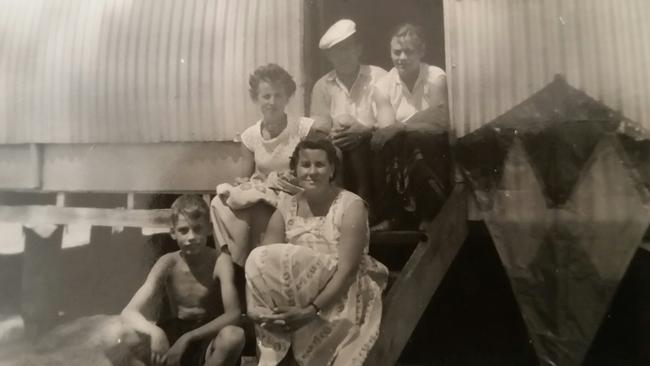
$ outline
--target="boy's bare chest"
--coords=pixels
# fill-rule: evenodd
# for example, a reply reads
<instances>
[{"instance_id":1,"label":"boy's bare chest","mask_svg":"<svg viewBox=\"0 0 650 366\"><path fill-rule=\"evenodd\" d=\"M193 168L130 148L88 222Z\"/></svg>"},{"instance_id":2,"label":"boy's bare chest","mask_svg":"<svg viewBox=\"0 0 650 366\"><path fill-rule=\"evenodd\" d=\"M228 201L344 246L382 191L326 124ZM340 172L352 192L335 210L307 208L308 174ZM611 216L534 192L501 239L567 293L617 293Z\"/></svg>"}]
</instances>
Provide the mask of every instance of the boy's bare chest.
<instances>
[{"instance_id":1,"label":"boy's bare chest","mask_svg":"<svg viewBox=\"0 0 650 366\"><path fill-rule=\"evenodd\" d=\"M167 287L173 301L177 306L187 308L204 308L213 306L212 302L217 301L217 296L219 289L218 279L213 272L213 267L207 268L198 268L190 269L187 265L177 264L167 280Z\"/></svg>"}]
</instances>

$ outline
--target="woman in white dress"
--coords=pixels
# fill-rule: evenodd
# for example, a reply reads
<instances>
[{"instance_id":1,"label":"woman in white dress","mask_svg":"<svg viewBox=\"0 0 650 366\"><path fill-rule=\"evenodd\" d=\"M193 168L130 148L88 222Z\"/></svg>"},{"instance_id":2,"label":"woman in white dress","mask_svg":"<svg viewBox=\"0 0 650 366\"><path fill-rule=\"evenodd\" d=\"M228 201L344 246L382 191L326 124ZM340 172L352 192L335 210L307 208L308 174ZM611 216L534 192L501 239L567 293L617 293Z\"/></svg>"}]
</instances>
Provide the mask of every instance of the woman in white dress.
<instances>
[{"instance_id":1,"label":"woman in white dress","mask_svg":"<svg viewBox=\"0 0 650 366\"><path fill-rule=\"evenodd\" d=\"M217 195L211 203L211 212L215 238L218 244L227 246L235 263L243 267L249 251L257 245L277 202L278 197L282 192L295 193L300 189L292 183L292 177L288 173L290 156L298 142L305 138L312 129L318 129L313 120L286 115L285 109L296 88L296 84L290 74L277 64L269 64L257 68L249 78L249 95L258 106L263 117L241 134L242 176L235 184L223 184L217 187Z\"/></svg>"},{"instance_id":2,"label":"woman in white dress","mask_svg":"<svg viewBox=\"0 0 650 366\"><path fill-rule=\"evenodd\" d=\"M386 267L368 255L369 232L366 203L358 196L335 185L332 180L339 162L334 146L328 141L308 139L298 144L291 160L291 165L303 190L294 196L284 196L279 200L276 211L270 219L262 246L253 250L246 263L248 315L255 321L260 360L259 365L266 366L278 365L287 355L289 348L293 350L293 357L299 365L362 365L379 332L382 308L382 292L385 287L388 273Z\"/></svg>"}]
</instances>

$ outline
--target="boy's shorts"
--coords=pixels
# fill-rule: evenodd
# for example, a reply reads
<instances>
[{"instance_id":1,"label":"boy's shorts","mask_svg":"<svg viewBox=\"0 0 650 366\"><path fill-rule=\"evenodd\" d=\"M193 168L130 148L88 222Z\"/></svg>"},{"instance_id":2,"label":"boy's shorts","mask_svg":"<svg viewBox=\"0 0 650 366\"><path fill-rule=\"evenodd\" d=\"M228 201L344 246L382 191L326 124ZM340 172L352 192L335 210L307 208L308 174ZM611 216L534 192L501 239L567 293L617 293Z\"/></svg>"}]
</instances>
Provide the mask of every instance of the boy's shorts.
<instances>
[{"instance_id":1,"label":"boy's shorts","mask_svg":"<svg viewBox=\"0 0 650 366\"><path fill-rule=\"evenodd\" d=\"M159 322L158 326L164 331L171 346L184 334L205 324L207 322L200 320L188 320L175 318ZM180 366L202 366L205 362L206 354L211 346L212 339L205 339L190 343L188 347L182 355Z\"/></svg>"}]
</instances>

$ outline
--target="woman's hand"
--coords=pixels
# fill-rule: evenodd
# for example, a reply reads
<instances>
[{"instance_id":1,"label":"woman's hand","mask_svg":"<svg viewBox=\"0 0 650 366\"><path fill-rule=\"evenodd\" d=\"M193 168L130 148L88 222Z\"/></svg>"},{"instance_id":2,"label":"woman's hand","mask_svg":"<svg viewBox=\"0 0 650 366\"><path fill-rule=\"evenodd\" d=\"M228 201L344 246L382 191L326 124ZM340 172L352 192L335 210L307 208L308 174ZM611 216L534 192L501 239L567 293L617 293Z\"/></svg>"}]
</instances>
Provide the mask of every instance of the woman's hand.
<instances>
[{"instance_id":1,"label":"woman's hand","mask_svg":"<svg viewBox=\"0 0 650 366\"><path fill-rule=\"evenodd\" d=\"M286 171L278 174L277 179L277 186L282 190L292 195L296 194L303 190L298 184L297 180L290 172Z\"/></svg>"},{"instance_id":2,"label":"woman's hand","mask_svg":"<svg viewBox=\"0 0 650 366\"><path fill-rule=\"evenodd\" d=\"M264 308L256 308L258 309L248 311L247 316L250 320L268 331L273 332L281 333L286 332L290 332L289 328L284 319L279 318L276 314L271 314L268 309Z\"/></svg>"},{"instance_id":3,"label":"woman's hand","mask_svg":"<svg viewBox=\"0 0 650 366\"><path fill-rule=\"evenodd\" d=\"M301 328L315 319L317 315L316 310L313 306L310 305L306 307L278 307L273 310L273 314L267 316L267 322L277 327L278 326L282 328L286 332L292 332Z\"/></svg>"},{"instance_id":4,"label":"woman's hand","mask_svg":"<svg viewBox=\"0 0 650 366\"><path fill-rule=\"evenodd\" d=\"M253 322L257 324L261 324L267 321L267 316L264 314L269 312L267 308L258 307L257 308L253 310L249 309L246 314L246 317Z\"/></svg>"},{"instance_id":5,"label":"woman's hand","mask_svg":"<svg viewBox=\"0 0 650 366\"><path fill-rule=\"evenodd\" d=\"M288 172L277 173L279 172L272 172L267 176L266 180L266 184L270 187L281 190L292 195L299 193L303 189L297 185L297 179L295 179L291 173L287 171Z\"/></svg>"},{"instance_id":6,"label":"woman's hand","mask_svg":"<svg viewBox=\"0 0 650 366\"><path fill-rule=\"evenodd\" d=\"M155 366L166 366L166 354L169 349L169 343L167 337L162 329L158 328L157 330L151 333L151 364Z\"/></svg>"},{"instance_id":7,"label":"woman's hand","mask_svg":"<svg viewBox=\"0 0 650 366\"><path fill-rule=\"evenodd\" d=\"M189 340L187 337L181 336L172 346L165 354L166 358L166 366L179 366L183 354L187 348L189 344Z\"/></svg>"},{"instance_id":8,"label":"woman's hand","mask_svg":"<svg viewBox=\"0 0 650 366\"><path fill-rule=\"evenodd\" d=\"M234 185L236 186L241 184L246 183L250 181L250 178L248 177L236 177L234 180Z\"/></svg>"}]
</instances>

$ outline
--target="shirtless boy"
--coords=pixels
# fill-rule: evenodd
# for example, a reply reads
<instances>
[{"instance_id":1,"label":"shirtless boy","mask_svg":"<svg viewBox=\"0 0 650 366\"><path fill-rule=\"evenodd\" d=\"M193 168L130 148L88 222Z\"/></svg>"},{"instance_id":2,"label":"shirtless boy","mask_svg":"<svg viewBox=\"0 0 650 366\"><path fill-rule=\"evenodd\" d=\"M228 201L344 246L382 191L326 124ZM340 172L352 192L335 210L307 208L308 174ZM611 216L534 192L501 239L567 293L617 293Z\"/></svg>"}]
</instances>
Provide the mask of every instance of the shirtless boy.
<instances>
[{"instance_id":1,"label":"shirtless boy","mask_svg":"<svg viewBox=\"0 0 650 366\"><path fill-rule=\"evenodd\" d=\"M171 208L172 214L171 236L177 241L179 250L162 256L154 265L144 283L121 313L136 330L151 336L151 364L173 366L201 366L232 365L236 363L244 345L244 331L236 325L241 313L236 289L233 280L233 267L230 255L205 246L211 229L208 206L198 195L183 195L174 201ZM171 314L170 319L158 319L163 295L167 300Z\"/></svg>"}]
</instances>

